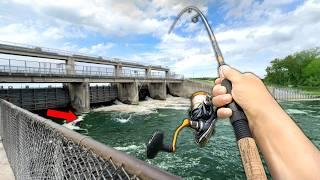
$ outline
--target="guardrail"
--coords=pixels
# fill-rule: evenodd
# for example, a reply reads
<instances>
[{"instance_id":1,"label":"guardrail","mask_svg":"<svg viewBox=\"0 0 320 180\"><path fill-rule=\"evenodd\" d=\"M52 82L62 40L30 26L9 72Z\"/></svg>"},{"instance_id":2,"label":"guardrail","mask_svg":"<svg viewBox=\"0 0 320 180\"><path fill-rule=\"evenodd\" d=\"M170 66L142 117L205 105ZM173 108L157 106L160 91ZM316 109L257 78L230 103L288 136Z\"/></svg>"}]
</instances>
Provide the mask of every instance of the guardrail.
<instances>
[{"instance_id":1,"label":"guardrail","mask_svg":"<svg viewBox=\"0 0 320 180\"><path fill-rule=\"evenodd\" d=\"M14 105L4 100L0 100L0 135L10 164L14 173L16 179L100 179L155 179L181 179L178 177L170 174L133 157L105 145L94 140L32 113Z\"/></svg>"},{"instance_id":2,"label":"guardrail","mask_svg":"<svg viewBox=\"0 0 320 180\"><path fill-rule=\"evenodd\" d=\"M77 75L82 76L117 77L125 77L148 78L160 78L183 79L183 76L171 73L166 77L164 73L158 72L151 72L151 76L147 76L145 72L132 69L123 69L120 73L116 74L115 72L115 68L111 67L91 66L75 65L73 70L70 65L67 65L63 63L59 63L43 62L22 60L8 59L0 58L0 72L13 73L35 74L44 75Z\"/></svg>"},{"instance_id":3,"label":"guardrail","mask_svg":"<svg viewBox=\"0 0 320 180\"><path fill-rule=\"evenodd\" d=\"M151 65L149 64L134 61L130 61L125 59L114 58L102 56L97 56L92 54L77 52L65 50L58 49L45 47L37 46L28 44L18 43L13 42L5 41L0 40L0 48L2 44L3 45L11 46L11 48L19 49L20 48L25 48L30 49L34 51L44 52L53 53L60 55L69 56L81 56L102 59L106 59L110 61L117 62L122 62L133 63L139 65L143 64L146 65ZM163 66L156 65L153 65L151 66L163 68L161 67ZM168 68L166 65L164 68Z\"/></svg>"},{"instance_id":4,"label":"guardrail","mask_svg":"<svg viewBox=\"0 0 320 180\"><path fill-rule=\"evenodd\" d=\"M295 100L309 100L316 99L320 98L319 96L313 95L311 94L298 89L286 88L278 87L274 87L270 86L269 88L268 86L269 91L273 96L276 100L286 101Z\"/></svg>"}]
</instances>

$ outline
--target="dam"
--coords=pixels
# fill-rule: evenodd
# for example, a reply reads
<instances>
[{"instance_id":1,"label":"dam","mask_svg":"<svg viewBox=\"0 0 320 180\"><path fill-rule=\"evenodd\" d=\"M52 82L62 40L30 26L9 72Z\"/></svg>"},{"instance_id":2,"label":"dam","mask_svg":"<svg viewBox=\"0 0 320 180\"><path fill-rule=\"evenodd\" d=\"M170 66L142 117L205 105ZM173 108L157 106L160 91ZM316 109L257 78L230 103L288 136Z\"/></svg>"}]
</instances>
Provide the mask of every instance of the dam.
<instances>
[{"instance_id":1,"label":"dam","mask_svg":"<svg viewBox=\"0 0 320 180\"><path fill-rule=\"evenodd\" d=\"M116 179L178 179L179 177L170 174L139 160L127 155L87 137L59 125L51 121L34 114L28 111L44 110L51 108L73 108L77 114L88 112L91 105L113 101L116 99L126 104L139 105L139 100L149 96L154 99L165 100L168 94L179 96L188 97L195 91L201 90L210 91L212 86L206 84L189 81L182 76L172 72L166 67L147 65L100 57L96 57L47 48L6 42L0 45L0 54L13 56L18 58L0 58L0 83L61 83L63 87L48 87L36 88L27 86L18 88L0 86L0 135L3 146L14 175L16 179L60 178L75 179L93 179L97 178ZM90 83L103 83L108 85L100 86L90 86ZM29 57L36 59L30 61ZM39 147L34 145L41 143ZM80 167L82 172L77 171Z\"/></svg>"}]
</instances>

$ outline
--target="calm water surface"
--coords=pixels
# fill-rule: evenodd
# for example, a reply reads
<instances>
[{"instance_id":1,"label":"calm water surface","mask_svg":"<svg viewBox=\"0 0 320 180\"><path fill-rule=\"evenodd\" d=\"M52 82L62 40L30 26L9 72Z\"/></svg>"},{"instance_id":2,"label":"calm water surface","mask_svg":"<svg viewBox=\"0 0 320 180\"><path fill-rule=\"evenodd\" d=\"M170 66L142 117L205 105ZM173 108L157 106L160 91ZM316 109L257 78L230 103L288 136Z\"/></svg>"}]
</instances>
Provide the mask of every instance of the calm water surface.
<instances>
[{"instance_id":1,"label":"calm water surface","mask_svg":"<svg viewBox=\"0 0 320 180\"><path fill-rule=\"evenodd\" d=\"M145 158L145 144L156 129L164 131L166 136L165 139L166 143L171 142L172 133L180 123L182 119L187 117L187 111L190 103L187 99L171 97L165 102L150 100L141 103L137 106L132 106L120 104L108 107L99 108L85 115L81 127L88 130L85 134L101 142L132 155L140 159L157 166L174 174L181 176L186 179L245 179L233 131L229 122L225 120L218 120L216 127L216 133L205 147L201 148L197 147L193 139L193 133L191 129L186 129L182 131L177 144L177 151L175 154L159 153L155 159L149 160ZM306 101L304 102L285 102L281 103L284 109L294 118L297 123L318 148L320 147L320 101Z\"/></svg>"}]
</instances>

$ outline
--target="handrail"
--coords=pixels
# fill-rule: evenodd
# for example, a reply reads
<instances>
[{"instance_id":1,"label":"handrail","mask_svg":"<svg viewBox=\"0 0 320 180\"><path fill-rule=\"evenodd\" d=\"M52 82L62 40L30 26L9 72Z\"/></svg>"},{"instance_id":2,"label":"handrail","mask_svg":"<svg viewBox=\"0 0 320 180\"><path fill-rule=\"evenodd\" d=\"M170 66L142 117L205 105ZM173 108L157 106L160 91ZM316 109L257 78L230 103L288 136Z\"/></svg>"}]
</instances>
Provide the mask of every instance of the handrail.
<instances>
[{"instance_id":1,"label":"handrail","mask_svg":"<svg viewBox=\"0 0 320 180\"><path fill-rule=\"evenodd\" d=\"M139 71L132 69L122 69L119 73L115 73L116 69L114 67L92 66L76 65L72 66L67 64L47 62L31 61L0 58L0 72L17 73L38 73L42 75L49 75L51 74L56 75L60 74L65 75L65 74L70 75L78 75L97 76L118 77L116 76L123 77L127 77L150 78L161 78L180 79L185 78L181 75L173 73L168 73L166 77L165 72L152 72L148 76L145 71Z\"/></svg>"},{"instance_id":2,"label":"handrail","mask_svg":"<svg viewBox=\"0 0 320 180\"><path fill-rule=\"evenodd\" d=\"M45 52L54 53L65 56L73 56L78 57L76 56L82 57L80 56L86 57L100 59L105 59L114 62L126 63L138 65L144 65L156 67L160 68L164 68L168 69L168 66L163 67L159 65L152 65L144 63L139 62L135 62L123 59L107 57L105 56L98 56L96 55L83 53L65 50L58 49L45 47L40 46L36 46L28 44L18 43L0 40L0 46L3 45L12 46L16 46L16 48L26 48L34 50L41 52Z\"/></svg>"}]
</instances>

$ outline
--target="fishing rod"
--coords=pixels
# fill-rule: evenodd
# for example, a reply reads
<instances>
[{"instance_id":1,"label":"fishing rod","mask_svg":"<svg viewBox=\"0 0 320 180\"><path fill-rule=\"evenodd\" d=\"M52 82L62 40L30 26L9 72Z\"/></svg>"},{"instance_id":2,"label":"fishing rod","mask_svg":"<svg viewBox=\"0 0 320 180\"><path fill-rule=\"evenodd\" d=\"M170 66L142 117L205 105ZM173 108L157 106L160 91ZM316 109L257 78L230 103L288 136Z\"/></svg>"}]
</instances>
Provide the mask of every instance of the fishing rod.
<instances>
[{"instance_id":1,"label":"fishing rod","mask_svg":"<svg viewBox=\"0 0 320 180\"><path fill-rule=\"evenodd\" d=\"M213 133L217 117L216 112L217 108L212 104L210 95L205 92L196 92L191 97L191 108L189 112L190 119L184 119L182 123L175 131L171 145L164 145L163 140L164 136L162 131L156 131L147 144L147 158L154 158L159 151L172 152L176 152L176 147L177 137L182 129L186 127L189 127L195 130L195 141L198 145L203 146L206 144ZM253 138L249 128L247 118L241 107L233 100L227 107L232 110L232 116L230 117L230 121L233 127L235 134L241 158L247 179L267 179L255 141ZM218 66L218 71L222 65L226 65L224 59L212 29L203 13L195 6L188 6L180 12L171 26L169 32L171 32L182 15L187 12L190 13L195 10L196 15L192 17L191 21L196 24L200 17L207 31ZM232 84L229 80L223 79L221 85L227 88L227 93L231 94Z\"/></svg>"}]
</instances>

